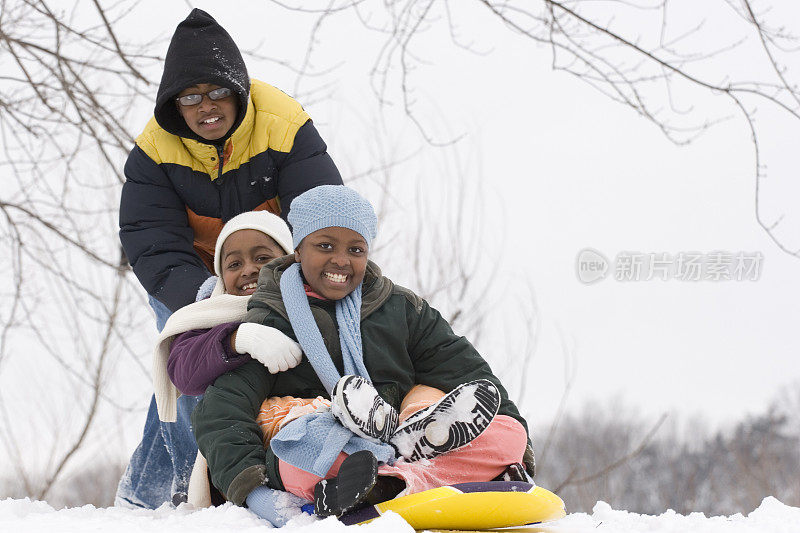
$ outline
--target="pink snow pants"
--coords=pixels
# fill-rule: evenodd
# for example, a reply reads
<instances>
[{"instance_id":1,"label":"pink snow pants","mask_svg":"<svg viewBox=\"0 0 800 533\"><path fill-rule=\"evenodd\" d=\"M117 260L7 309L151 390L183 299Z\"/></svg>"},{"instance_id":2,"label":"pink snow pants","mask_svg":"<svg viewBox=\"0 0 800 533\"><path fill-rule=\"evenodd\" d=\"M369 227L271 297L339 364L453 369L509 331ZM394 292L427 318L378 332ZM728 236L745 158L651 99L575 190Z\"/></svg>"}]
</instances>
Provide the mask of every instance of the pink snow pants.
<instances>
[{"instance_id":1,"label":"pink snow pants","mask_svg":"<svg viewBox=\"0 0 800 533\"><path fill-rule=\"evenodd\" d=\"M381 465L378 470L378 475L399 477L405 481L407 486L402 495L411 494L442 486L468 482L489 481L503 472L508 465L521 462L527 443L527 435L524 428L517 420L505 415L497 415L484 432L467 445L432 459L410 462L399 459L393 466ZM284 486L287 491L307 500L313 500L314 485L323 479L279 460L279 472ZM440 390L418 385L409 394L403 403L400 420L404 420L411 414L437 401L443 394ZM328 479L337 475L346 454L341 452L324 479Z\"/></svg>"}]
</instances>

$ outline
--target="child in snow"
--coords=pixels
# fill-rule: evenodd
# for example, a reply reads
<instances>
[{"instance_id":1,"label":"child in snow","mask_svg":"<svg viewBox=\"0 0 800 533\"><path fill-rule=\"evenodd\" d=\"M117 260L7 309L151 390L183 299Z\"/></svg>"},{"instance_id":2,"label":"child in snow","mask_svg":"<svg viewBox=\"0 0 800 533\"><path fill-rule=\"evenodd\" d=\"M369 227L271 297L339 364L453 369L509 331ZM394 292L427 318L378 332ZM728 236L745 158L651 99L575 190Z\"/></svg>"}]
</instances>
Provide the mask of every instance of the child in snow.
<instances>
[{"instance_id":1,"label":"child in snow","mask_svg":"<svg viewBox=\"0 0 800 533\"><path fill-rule=\"evenodd\" d=\"M368 260L369 247L376 232L376 218L370 204L346 186L320 186L297 197L290 207L294 253L261 269L256 291L250 299L247 321L277 329L299 340L306 357L296 366L276 376L256 362L248 362L216 379L191 417L200 450L207 456L213 483L235 504L246 504L259 515L268 488L284 490L315 502L317 514L340 514L362 501L375 502L452 483L492 480L511 469L520 475L523 460L531 475L533 466L525 422L484 360L466 339L455 335L445 320L422 299L381 275L379 268ZM332 414L319 409L282 427L265 450L255 417L265 397L290 396L299 398L332 397ZM413 388L421 397L406 397ZM398 428L398 420L409 416Z\"/></svg>"},{"instance_id":2,"label":"child in snow","mask_svg":"<svg viewBox=\"0 0 800 533\"><path fill-rule=\"evenodd\" d=\"M158 339L154 360L154 390L160 419L169 423L177 418L176 401L178 394L199 395L220 375L251 360L260 361L272 374L298 365L303 355L299 345L276 329L251 323L243 324L249 297L255 290L258 273L261 267L273 259L287 254L291 249L291 235L285 222L277 216L264 211L243 213L233 218L222 228L216 244L214 270L218 277L209 279L198 293L198 302L184 307L170 317ZM287 398L269 398L265 403L266 408L282 412L285 416L270 421L272 434L293 416L299 416L327 403L324 399L299 399ZM215 492L209 490L203 456L198 455L187 492L182 499L198 506L208 506ZM265 441L272 436L267 431Z\"/></svg>"},{"instance_id":3,"label":"child in snow","mask_svg":"<svg viewBox=\"0 0 800 533\"><path fill-rule=\"evenodd\" d=\"M253 359L262 363L272 374L297 365L303 354L298 344L276 329L254 324L242 324L246 315L249 296L254 292L260 268L269 261L287 254L291 247L291 235L285 222L277 216L264 211L242 213L231 219L222 229L216 244L214 267L217 278L210 278L198 293L198 301L179 310L170 317L157 341L154 357L154 386L159 415L162 421L174 421L176 416L175 400L179 394L199 395L220 375Z\"/></svg>"}]
</instances>

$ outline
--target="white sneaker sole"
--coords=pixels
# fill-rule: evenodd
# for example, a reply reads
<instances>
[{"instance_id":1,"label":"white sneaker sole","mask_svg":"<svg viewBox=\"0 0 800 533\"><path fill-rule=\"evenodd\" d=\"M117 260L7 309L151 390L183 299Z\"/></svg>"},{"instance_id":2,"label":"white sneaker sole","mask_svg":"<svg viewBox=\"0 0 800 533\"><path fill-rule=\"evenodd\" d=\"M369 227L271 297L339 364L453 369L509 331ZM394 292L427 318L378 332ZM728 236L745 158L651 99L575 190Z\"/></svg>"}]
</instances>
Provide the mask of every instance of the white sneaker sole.
<instances>
[{"instance_id":1,"label":"white sneaker sole","mask_svg":"<svg viewBox=\"0 0 800 533\"><path fill-rule=\"evenodd\" d=\"M368 440L386 442L395 431L398 424L398 415L395 409L384 401L371 384L359 376L345 376L337 382L332 395L331 411L336 418L347 428L357 435Z\"/></svg>"},{"instance_id":2,"label":"white sneaker sole","mask_svg":"<svg viewBox=\"0 0 800 533\"><path fill-rule=\"evenodd\" d=\"M479 380L459 386L449 393L438 402L412 415L399 427L389 441L395 448L400 456L409 461L429 459L464 446L473 440L484 431L496 414L499 408L500 398L498 389L489 380Z\"/></svg>"}]
</instances>

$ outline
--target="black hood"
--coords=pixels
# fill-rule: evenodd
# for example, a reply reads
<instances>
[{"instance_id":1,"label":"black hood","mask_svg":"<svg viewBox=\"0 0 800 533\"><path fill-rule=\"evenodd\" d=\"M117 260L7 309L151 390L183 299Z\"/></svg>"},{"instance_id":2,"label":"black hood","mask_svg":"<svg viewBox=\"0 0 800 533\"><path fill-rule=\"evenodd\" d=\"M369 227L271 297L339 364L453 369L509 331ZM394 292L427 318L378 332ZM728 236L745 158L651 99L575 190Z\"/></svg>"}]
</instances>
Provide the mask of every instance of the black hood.
<instances>
[{"instance_id":1,"label":"black hood","mask_svg":"<svg viewBox=\"0 0 800 533\"><path fill-rule=\"evenodd\" d=\"M154 114L159 125L169 133L211 144L218 143L229 137L241 123L245 115L249 98L250 81L243 58L237 46L225 29L220 26L213 17L199 9L193 9L187 18L178 25L172 38L165 59L164 69L157 96ZM174 98L185 88L201 83L207 83L229 88L238 96L238 114L232 127L222 139L211 142L194 133L188 126L178 111Z\"/></svg>"}]
</instances>

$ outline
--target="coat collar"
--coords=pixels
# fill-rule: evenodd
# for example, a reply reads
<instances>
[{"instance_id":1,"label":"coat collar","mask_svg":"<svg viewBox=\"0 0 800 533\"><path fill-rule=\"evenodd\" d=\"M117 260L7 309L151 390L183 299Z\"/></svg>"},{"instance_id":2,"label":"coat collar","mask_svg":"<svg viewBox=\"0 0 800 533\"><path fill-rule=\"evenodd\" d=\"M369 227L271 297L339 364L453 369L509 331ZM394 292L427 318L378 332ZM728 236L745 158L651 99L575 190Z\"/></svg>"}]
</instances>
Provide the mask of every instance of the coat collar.
<instances>
[{"instance_id":1,"label":"coat collar","mask_svg":"<svg viewBox=\"0 0 800 533\"><path fill-rule=\"evenodd\" d=\"M241 123L225 142L224 152L228 154L223 163L227 164L231 161L238 161L250 145L253 134L255 119L255 108L251 96L248 100L247 110ZM215 145L188 138L180 137L181 141L191 156L201 161L206 168L213 181L219 174L217 155L217 149Z\"/></svg>"}]
</instances>

